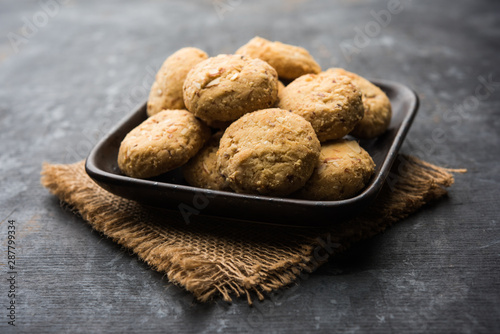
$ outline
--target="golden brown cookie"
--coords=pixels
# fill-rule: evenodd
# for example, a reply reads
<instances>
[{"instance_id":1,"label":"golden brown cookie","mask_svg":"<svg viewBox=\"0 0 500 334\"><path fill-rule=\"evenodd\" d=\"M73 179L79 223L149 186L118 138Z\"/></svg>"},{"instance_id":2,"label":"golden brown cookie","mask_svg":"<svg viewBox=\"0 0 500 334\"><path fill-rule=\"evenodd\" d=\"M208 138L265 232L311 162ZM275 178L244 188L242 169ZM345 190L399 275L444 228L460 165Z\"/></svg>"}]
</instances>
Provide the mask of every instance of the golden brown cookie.
<instances>
[{"instance_id":1,"label":"golden brown cookie","mask_svg":"<svg viewBox=\"0 0 500 334\"><path fill-rule=\"evenodd\" d=\"M389 126L392 114L391 104L389 99L385 93L378 87L366 79L356 74L340 68L332 68L327 71L347 76L358 86L362 93L362 98L365 112L363 118L356 126L351 133L354 136L363 139L370 139L378 136L385 132Z\"/></svg>"},{"instance_id":2,"label":"golden brown cookie","mask_svg":"<svg viewBox=\"0 0 500 334\"><path fill-rule=\"evenodd\" d=\"M273 106L277 98L278 88L276 71L267 63L258 59L254 59L239 55L220 55L201 62L190 71L184 83L184 101L188 109L199 118L208 122L219 121L223 122L236 120L246 113Z\"/></svg>"},{"instance_id":3,"label":"golden brown cookie","mask_svg":"<svg viewBox=\"0 0 500 334\"><path fill-rule=\"evenodd\" d=\"M310 122L315 130L318 137L321 142L329 140L341 138L349 133L363 117L364 113L363 105L360 91L354 83L348 77L334 74L333 72L323 72L319 74L311 74L305 75L295 80L284 89L280 97L279 107L283 109L289 110L303 117Z\"/></svg>"},{"instance_id":4,"label":"golden brown cookie","mask_svg":"<svg viewBox=\"0 0 500 334\"><path fill-rule=\"evenodd\" d=\"M284 88L285 90L285 86L279 79L278 81L278 97L275 104L276 106L276 108L279 104L279 102L281 98Z\"/></svg>"},{"instance_id":5,"label":"golden brown cookie","mask_svg":"<svg viewBox=\"0 0 500 334\"><path fill-rule=\"evenodd\" d=\"M217 164L219 171L229 183L230 187L237 192L244 193L280 196L285 196L295 191L303 186L309 178L313 171L319 155L320 144L310 123L297 115L281 109L274 108L262 110L247 114L230 125L224 132L217 155Z\"/></svg>"},{"instance_id":6,"label":"golden brown cookie","mask_svg":"<svg viewBox=\"0 0 500 334\"><path fill-rule=\"evenodd\" d=\"M232 122L233 121L218 121L211 120L207 121L204 121L208 126L214 129L220 129L222 130L228 127Z\"/></svg>"},{"instance_id":7,"label":"golden brown cookie","mask_svg":"<svg viewBox=\"0 0 500 334\"><path fill-rule=\"evenodd\" d=\"M229 190L227 182L218 172L216 164L217 164L217 156L216 154L219 147L219 143L224 131L220 131L215 133L205 145L189 162L182 167L182 170L184 177L188 183L193 186L217 190Z\"/></svg>"},{"instance_id":8,"label":"golden brown cookie","mask_svg":"<svg viewBox=\"0 0 500 334\"><path fill-rule=\"evenodd\" d=\"M354 196L362 190L366 185L374 172L375 164L370 156L356 141L350 140L339 140L326 143L322 145L320 156L317 162L317 165L311 177L303 188L297 192L297 196L301 198L313 200L329 200L327 201L347 199Z\"/></svg>"},{"instance_id":9,"label":"golden brown cookie","mask_svg":"<svg viewBox=\"0 0 500 334\"><path fill-rule=\"evenodd\" d=\"M118 155L118 166L126 175L137 178L147 178L159 175L179 167L185 163L199 151L210 136L210 129L187 110L164 110L150 117L127 134L121 143Z\"/></svg>"},{"instance_id":10,"label":"golden brown cookie","mask_svg":"<svg viewBox=\"0 0 500 334\"><path fill-rule=\"evenodd\" d=\"M167 58L156 75L155 81L152 86L149 96L147 106L147 112L149 117L165 109L185 109L183 98L183 83L189 71L198 63L208 58L208 55L203 51L199 49L191 47L187 47L179 50Z\"/></svg>"},{"instance_id":11,"label":"golden brown cookie","mask_svg":"<svg viewBox=\"0 0 500 334\"><path fill-rule=\"evenodd\" d=\"M270 64L277 72L279 77L292 80L305 74L322 72L319 65L309 53L307 50L301 47L285 44L278 42L272 42L260 37L254 37L254 38L237 50L235 54L242 54L250 57L262 59Z\"/></svg>"}]
</instances>

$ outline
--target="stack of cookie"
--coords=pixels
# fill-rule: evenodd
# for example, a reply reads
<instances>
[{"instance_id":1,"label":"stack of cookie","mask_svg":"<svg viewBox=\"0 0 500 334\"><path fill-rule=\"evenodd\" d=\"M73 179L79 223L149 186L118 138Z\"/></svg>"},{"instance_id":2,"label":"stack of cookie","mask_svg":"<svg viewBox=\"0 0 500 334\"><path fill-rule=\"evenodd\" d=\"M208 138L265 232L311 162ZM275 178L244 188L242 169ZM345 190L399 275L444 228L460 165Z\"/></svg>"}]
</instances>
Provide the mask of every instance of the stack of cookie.
<instances>
[{"instance_id":1,"label":"stack of cookie","mask_svg":"<svg viewBox=\"0 0 500 334\"><path fill-rule=\"evenodd\" d=\"M367 152L354 140L342 139L348 134L364 139L374 138L385 132L391 120L391 105L384 92L362 77L339 68L333 68L323 71L310 54L303 48L255 37L231 55L220 55L211 58L204 52L195 48L183 48L167 58L157 75L149 96L147 107L148 119L130 132L121 143L118 158L118 166L128 176L139 178L151 178L180 167L187 182L193 186L242 193L275 196L287 196L315 200L339 200L354 196L364 188L374 172L375 164ZM286 87L281 80L290 82Z\"/></svg>"}]
</instances>

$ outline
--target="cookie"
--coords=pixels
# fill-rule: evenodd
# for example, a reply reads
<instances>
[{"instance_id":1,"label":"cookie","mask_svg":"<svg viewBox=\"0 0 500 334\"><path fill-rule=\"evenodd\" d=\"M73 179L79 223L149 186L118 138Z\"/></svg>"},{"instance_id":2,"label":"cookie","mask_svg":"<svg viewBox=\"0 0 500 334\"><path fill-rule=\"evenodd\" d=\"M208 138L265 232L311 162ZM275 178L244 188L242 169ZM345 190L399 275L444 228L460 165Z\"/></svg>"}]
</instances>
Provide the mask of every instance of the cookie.
<instances>
[{"instance_id":1,"label":"cookie","mask_svg":"<svg viewBox=\"0 0 500 334\"><path fill-rule=\"evenodd\" d=\"M156 176L174 169L184 164L199 151L210 136L210 129L187 110L164 110L150 117L127 134L120 146L118 156L118 165L124 174L137 178L147 178Z\"/></svg>"},{"instance_id":2,"label":"cookie","mask_svg":"<svg viewBox=\"0 0 500 334\"><path fill-rule=\"evenodd\" d=\"M219 131L213 135L201 150L186 164L182 168L183 175L188 184L197 187L219 190L230 190L226 181L218 172L217 167L217 155L216 155L223 132Z\"/></svg>"},{"instance_id":3,"label":"cookie","mask_svg":"<svg viewBox=\"0 0 500 334\"><path fill-rule=\"evenodd\" d=\"M276 108L279 104L279 102L281 98L283 91L285 87L285 86L279 79L278 81L278 97L275 104L276 106Z\"/></svg>"},{"instance_id":4,"label":"cookie","mask_svg":"<svg viewBox=\"0 0 500 334\"><path fill-rule=\"evenodd\" d=\"M223 175L233 190L240 193L244 193L279 196L285 196L302 187L310 177L315 167L320 151L320 144L310 123L298 115L280 109L274 108L262 110L247 114L230 125L222 136L217 154L217 164L219 173Z\"/></svg>"},{"instance_id":5,"label":"cookie","mask_svg":"<svg viewBox=\"0 0 500 334\"><path fill-rule=\"evenodd\" d=\"M208 58L208 55L203 51L199 49L191 47L187 47L179 50L167 58L156 75L155 81L152 86L149 96L147 106L147 115L151 116L165 109L185 109L183 98L183 83L189 71L198 63Z\"/></svg>"},{"instance_id":6,"label":"cookie","mask_svg":"<svg viewBox=\"0 0 500 334\"><path fill-rule=\"evenodd\" d=\"M209 121L204 121L208 126L214 129L224 129L228 127L232 122L233 121L225 121L207 120Z\"/></svg>"},{"instance_id":7,"label":"cookie","mask_svg":"<svg viewBox=\"0 0 500 334\"><path fill-rule=\"evenodd\" d=\"M375 164L370 156L356 141L350 140L340 140L323 144L317 165L311 177L306 184L297 194L298 197L311 200L323 200L327 201L347 199L356 195L365 187L374 172Z\"/></svg>"},{"instance_id":8,"label":"cookie","mask_svg":"<svg viewBox=\"0 0 500 334\"><path fill-rule=\"evenodd\" d=\"M305 74L314 73L316 74L321 72L321 69L319 65L309 53L307 50L301 47L290 45L279 42L272 42L260 37L254 37L254 38L237 50L235 54L240 54L255 58L261 59L265 61L275 68L280 78L292 80Z\"/></svg>"},{"instance_id":9,"label":"cookie","mask_svg":"<svg viewBox=\"0 0 500 334\"><path fill-rule=\"evenodd\" d=\"M278 88L276 71L267 63L258 59L254 59L239 55L220 55L201 62L190 71L184 83L184 101L187 108L199 118L208 122L219 121L226 122L235 120L249 112L273 106L277 98Z\"/></svg>"},{"instance_id":10,"label":"cookie","mask_svg":"<svg viewBox=\"0 0 500 334\"><path fill-rule=\"evenodd\" d=\"M389 126L392 115L391 103L386 94L378 87L366 79L356 74L340 68L332 68L327 71L343 75L350 77L353 82L358 86L362 93L362 98L365 112L363 118L356 126L351 133L354 136L363 139L370 139L378 136L385 132Z\"/></svg>"},{"instance_id":11,"label":"cookie","mask_svg":"<svg viewBox=\"0 0 500 334\"><path fill-rule=\"evenodd\" d=\"M285 88L280 97L279 108L289 110L303 117L310 122L315 130L318 137L321 142L341 138L351 132L359 121L363 118L364 112L361 93L357 86L346 76L337 75L332 72L323 72L319 74L308 74L296 79Z\"/></svg>"}]
</instances>

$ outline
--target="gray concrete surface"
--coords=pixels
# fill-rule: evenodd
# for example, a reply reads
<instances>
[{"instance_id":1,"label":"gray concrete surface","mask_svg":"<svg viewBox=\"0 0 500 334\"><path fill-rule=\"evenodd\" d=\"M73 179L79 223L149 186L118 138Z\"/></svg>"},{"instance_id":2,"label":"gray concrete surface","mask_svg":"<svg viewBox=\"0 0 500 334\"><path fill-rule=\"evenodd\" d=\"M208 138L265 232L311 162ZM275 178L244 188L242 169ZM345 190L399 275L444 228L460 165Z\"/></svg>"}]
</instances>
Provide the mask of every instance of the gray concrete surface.
<instances>
[{"instance_id":1,"label":"gray concrete surface","mask_svg":"<svg viewBox=\"0 0 500 334\"><path fill-rule=\"evenodd\" d=\"M1 278L0 289L0 333L107 333L274 332L425 333L432 332L491 333L500 331L500 235L499 218L500 71L497 63L500 46L500 3L496 1L402 1L397 10L388 7L392 1L345 0L327 1L274 1L220 0L192 1L69 0L13 1L0 0L0 216ZM243 299L229 304L219 300L202 306L194 301L190 294L175 286L127 252L95 232L65 208L38 183L42 162L67 163L83 159L99 138L146 97L154 73L166 56L183 46L198 46L211 54L230 53L255 35L307 47L324 68L340 65L367 77L400 81L418 92L422 105L402 151L445 166L469 169L466 175L458 175L448 197L429 206L380 235L339 256L296 285L250 308ZM16 220L16 327L9 325L8 242L9 220ZM372 15L383 11L393 10L390 16Z\"/></svg>"}]
</instances>

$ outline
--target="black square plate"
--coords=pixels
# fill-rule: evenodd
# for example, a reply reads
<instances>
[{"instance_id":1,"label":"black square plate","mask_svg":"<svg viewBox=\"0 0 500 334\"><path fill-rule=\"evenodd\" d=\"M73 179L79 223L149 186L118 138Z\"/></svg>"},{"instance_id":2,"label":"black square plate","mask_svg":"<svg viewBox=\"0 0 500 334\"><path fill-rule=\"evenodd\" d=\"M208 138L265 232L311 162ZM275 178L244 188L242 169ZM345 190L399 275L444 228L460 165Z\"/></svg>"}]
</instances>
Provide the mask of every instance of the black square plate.
<instances>
[{"instance_id":1,"label":"black square plate","mask_svg":"<svg viewBox=\"0 0 500 334\"><path fill-rule=\"evenodd\" d=\"M377 166L374 175L365 189L355 197L339 201L317 201L239 194L223 191L208 190L187 185L179 169L173 171L152 179L136 179L123 175L117 165L117 157L120 144L125 135L147 118L145 104L125 119L93 148L86 161L86 170L89 176L103 188L114 194L152 206L182 211L187 221L192 214L226 217L251 222L262 222L292 226L327 226L349 218L358 213L375 199L382 187L397 156L398 151L410 127L418 108L418 97L412 90L405 86L394 82L378 80L373 82L387 94L392 104L393 115L389 129L376 139L361 141L361 146L367 150Z\"/></svg>"}]
</instances>

